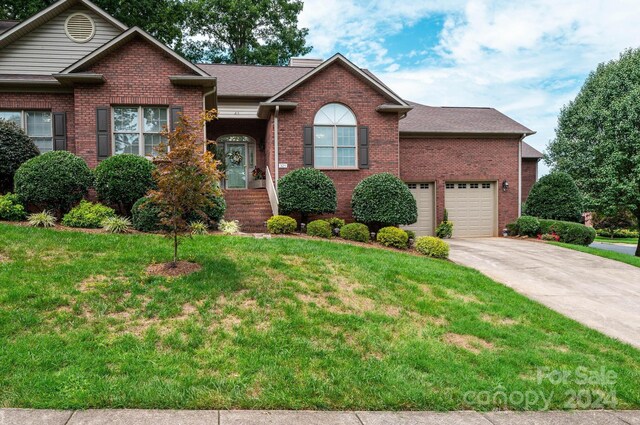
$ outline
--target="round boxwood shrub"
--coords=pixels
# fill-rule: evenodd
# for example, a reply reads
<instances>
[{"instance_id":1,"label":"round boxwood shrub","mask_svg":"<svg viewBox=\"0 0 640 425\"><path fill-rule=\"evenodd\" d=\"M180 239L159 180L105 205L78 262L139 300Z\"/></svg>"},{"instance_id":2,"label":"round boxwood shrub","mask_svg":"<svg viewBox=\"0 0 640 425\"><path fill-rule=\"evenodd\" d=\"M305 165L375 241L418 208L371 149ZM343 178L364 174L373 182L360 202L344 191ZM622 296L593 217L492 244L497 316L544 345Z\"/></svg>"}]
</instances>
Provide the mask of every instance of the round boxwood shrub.
<instances>
[{"instance_id":1,"label":"round boxwood shrub","mask_svg":"<svg viewBox=\"0 0 640 425\"><path fill-rule=\"evenodd\" d=\"M517 219L516 224L517 230L519 235L527 236L532 237L538 235L540 232L540 222L538 218L530 216L522 216Z\"/></svg>"},{"instance_id":2,"label":"round boxwood shrub","mask_svg":"<svg viewBox=\"0 0 640 425\"><path fill-rule=\"evenodd\" d=\"M161 230L160 215L161 210L160 207L144 196L134 203L131 211L132 217L132 222L134 229L144 232L153 232Z\"/></svg>"},{"instance_id":3,"label":"round boxwood shrub","mask_svg":"<svg viewBox=\"0 0 640 425\"><path fill-rule=\"evenodd\" d=\"M8 193L0 197L0 220L17 221L25 219L27 215L25 210L18 196L12 193Z\"/></svg>"},{"instance_id":4,"label":"round boxwood shrub","mask_svg":"<svg viewBox=\"0 0 640 425\"><path fill-rule=\"evenodd\" d=\"M365 178L357 185L353 192L351 205L354 217L357 221L365 223L374 230L384 226L407 225L417 222L417 208L415 199L404 182L390 173L380 173Z\"/></svg>"},{"instance_id":5,"label":"round boxwood shrub","mask_svg":"<svg viewBox=\"0 0 640 425\"><path fill-rule=\"evenodd\" d=\"M365 224L359 223L351 223L343 226L340 230L340 235L343 239L361 242L365 242L366 243L370 241L370 233L368 228Z\"/></svg>"},{"instance_id":6,"label":"round boxwood shrub","mask_svg":"<svg viewBox=\"0 0 640 425\"><path fill-rule=\"evenodd\" d=\"M325 220L314 220L307 225L307 233L309 236L313 236L325 238L330 238L332 235L332 229L330 224Z\"/></svg>"},{"instance_id":7,"label":"round boxwood shrub","mask_svg":"<svg viewBox=\"0 0 640 425\"><path fill-rule=\"evenodd\" d=\"M25 134L26 133L11 121L0 120L0 193L7 191L12 190L14 174L23 163L34 157L38 156L40 152L32 140Z\"/></svg>"},{"instance_id":8,"label":"round boxwood shrub","mask_svg":"<svg viewBox=\"0 0 640 425\"><path fill-rule=\"evenodd\" d=\"M288 173L279 180L278 185L279 209L281 214L300 213L302 222L306 223L310 214L315 214L332 213L336 211L337 205L337 194L335 186L332 180L326 175L317 169L309 168L301 168Z\"/></svg>"},{"instance_id":9,"label":"round boxwood shrub","mask_svg":"<svg viewBox=\"0 0 640 425\"><path fill-rule=\"evenodd\" d=\"M571 176L568 174L560 172L554 172L543 177L537 182L533 186L526 201L523 212L525 215L534 216L539 218L575 222L580 222L583 211L583 197Z\"/></svg>"},{"instance_id":10,"label":"round boxwood shrub","mask_svg":"<svg viewBox=\"0 0 640 425\"><path fill-rule=\"evenodd\" d=\"M422 254L430 257L444 259L448 258L449 254L449 245L441 239L436 237L428 236L420 237L416 240L415 245L416 251Z\"/></svg>"},{"instance_id":11,"label":"round boxwood shrub","mask_svg":"<svg viewBox=\"0 0 640 425\"><path fill-rule=\"evenodd\" d=\"M63 225L71 227L86 228L98 228L102 227L102 223L105 219L115 217L115 211L110 207L97 203L93 203L83 200L75 207L63 217L62 222Z\"/></svg>"},{"instance_id":12,"label":"round boxwood shrub","mask_svg":"<svg viewBox=\"0 0 640 425\"><path fill-rule=\"evenodd\" d=\"M214 223L218 223L223 217L226 210L226 202L222 196L216 195L212 195L208 198L211 202L211 204L202 209L205 214L206 214L209 224ZM193 214L189 214L187 221L192 222L205 220L201 215L196 213L191 213Z\"/></svg>"},{"instance_id":13,"label":"round boxwood shrub","mask_svg":"<svg viewBox=\"0 0 640 425\"><path fill-rule=\"evenodd\" d=\"M286 234L293 233L297 226L296 220L288 216L280 215L276 215L267 220L267 228L269 233L276 234Z\"/></svg>"},{"instance_id":14,"label":"round boxwood shrub","mask_svg":"<svg viewBox=\"0 0 640 425\"><path fill-rule=\"evenodd\" d=\"M146 158L140 156L129 154L122 154L113 156L99 163L95 170L95 188L100 200L110 205L118 207L120 213L127 214L131 211L131 208L136 201L147 194L147 193L154 185L152 173L155 168L154 164Z\"/></svg>"},{"instance_id":15,"label":"round boxwood shrub","mask_svg":"<svg viewBox=\"0 0 640 425\"><path fill-rule=\"evenodd\" d=\"M379 230L377 234L377 242L385 246L389 247L393 247L401 249L405 249L407 246L408 238L408 234L403 230L397 227L389 226L390 227L385 227Z\"/></svg>"},{"instance_id":16,"label":"round boxwood shrub","mask_svg":"<svg viewBox=\"0 0 640 425\"><path fill-rule=\"evenodd\" d=\"M40 208L55 211L58 216L67 211L81 200L86 195L93 182L93 174L83 159L65 151L51 151L33 158L22 164L15 174L15 191L20 197L23 202L32 204Z\"/></svg>"}]
</instances>

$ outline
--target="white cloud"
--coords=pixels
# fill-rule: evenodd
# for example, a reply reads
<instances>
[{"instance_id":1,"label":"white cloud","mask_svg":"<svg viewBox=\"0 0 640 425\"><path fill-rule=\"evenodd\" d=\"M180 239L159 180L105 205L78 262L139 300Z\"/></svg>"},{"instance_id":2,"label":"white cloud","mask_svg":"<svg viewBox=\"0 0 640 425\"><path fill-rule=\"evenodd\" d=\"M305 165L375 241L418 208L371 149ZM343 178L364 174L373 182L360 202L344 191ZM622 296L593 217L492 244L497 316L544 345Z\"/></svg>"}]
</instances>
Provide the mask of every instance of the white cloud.
<instances>
[{"instance_id":1,"label":"white cloud","mask_svg":"<svg viewBox=\"0 0 640 425\"><path fill-rule=\"evenodd\" d=\"M532 0L525 2L507 0L415 1L402 2L382 0L366 3L353 0L306 0L300 24L310 28L310 43L315 47L311 55L328 57L340 47L346 47L345 54L360 66L372 68L391 87L405 98L432 105L471 106L493 106L539 133L526 140L541 151L553 136L557 115L561 107L574 97L587 74L600 62L616 58L625 48L640 46L640 8L635 0ZM419 45L403 56L387 50L384 40L434 13L444 14L446 18L437 45L428 50Z\"/></svg>"}]
</instances>

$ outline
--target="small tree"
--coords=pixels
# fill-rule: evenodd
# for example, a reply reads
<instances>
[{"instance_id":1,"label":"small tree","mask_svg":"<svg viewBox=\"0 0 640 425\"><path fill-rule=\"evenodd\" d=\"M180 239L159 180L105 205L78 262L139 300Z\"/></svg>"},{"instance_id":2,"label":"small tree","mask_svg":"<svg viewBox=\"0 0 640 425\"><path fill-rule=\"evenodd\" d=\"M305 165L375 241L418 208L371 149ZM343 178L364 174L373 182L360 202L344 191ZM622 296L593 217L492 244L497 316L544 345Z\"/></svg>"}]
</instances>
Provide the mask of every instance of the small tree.
<instances>
[{"instance_id":1,"label":"small tree","mask_svg":"<svg viewBox=\"0 0 640 425\"><path fill-rule=\"evenodd\" d=\"M164 130L162 134L166 139L166 143L162 143L157 149L159 154L155 161L157 167L153 174L157 188L151 191L148 197L160 210L162 230L169 237L173 239L174 252L171 267L177 267L179 237L190 235L188 218L195 214L206 219L206 209L212 207L212 197L220 193L219 184L221 174L217 169L218 163L210 152L205 152L204 146L207 142L200 139L202 129L206 122L213 120L216 116L216 110L211 110L203 113L195 124L182 115L174 131Z\"/></svg>"},{"instance_id":2,"label":"small tree","mask_svg":"<svg viewBox=\"0 0 640 425\"><path fill-rule=\"evenodd\" d=\"M365 178L357 185L353 192L351 204L354 218L359 222L366 223L372 231L378 231L381 227L414 224L417 220L417 206L416 201L406 185L397 177L389 173L380 173Z\"/></svg>"},{"instance_id":3,"label":"small tree","mask_svg":"<svg viewBox=\"0 0 640 425\"><path fill-rule=\"evenodd\" d=\"M9 191L13 190L13 181L14 175L17 170L23 163L39 154L39 150L31 139L15 123L0 119L0 194Z\"/></svg>"},{"instance_id":4,"label":"small tree","mask_svg":"<svg viewBox=\"0 0 640 425\"><path fill-rule=\"evenodd\" d=\"M583 211L583 197L571 176L565 173L559 172L554 172L541 178L532 188L525 204L523 213L526 215L547 219L576 222L580 222Z\"/></svg>"},{"instance_id":5,"label":"small tree","mask_svg":"<svg viewBox=\"0 0 640 425\"><path fill-rule=\"evenodd\" d=\"M326 175L317 169L309 168L302 168L290 172L280 179L278 183L279 207L280 213L285 214L296 212L301 213L301 223L307 223L309 214L335 213L337 206L337 195L335 186L332 180Z\"/></svg>"}]
</instances>

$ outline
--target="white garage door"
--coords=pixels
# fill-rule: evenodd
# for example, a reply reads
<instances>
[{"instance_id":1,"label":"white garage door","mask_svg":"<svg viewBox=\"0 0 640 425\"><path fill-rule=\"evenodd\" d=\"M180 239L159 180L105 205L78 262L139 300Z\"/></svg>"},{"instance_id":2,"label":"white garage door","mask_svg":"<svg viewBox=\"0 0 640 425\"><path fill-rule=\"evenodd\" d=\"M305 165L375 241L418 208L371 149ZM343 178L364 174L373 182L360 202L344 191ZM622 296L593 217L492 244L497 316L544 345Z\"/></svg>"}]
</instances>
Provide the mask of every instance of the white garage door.
<instances>
[{"instance_id":1,"label":"white garage door","mask_svg":"<svg viewBox=\"0 0 640 425\"><path fill-rule=\"evenodd\" d=\"M404 229L414 231L417 236L428 236L433 235L434 231L434 184L430 183L407 183L409 189L416 200L418 213L418 219L416 223L408 226L403 226Z\"/></svg>"},{"instance_id":2,"label":"white garage door","mask_svg":"<svg viewBox=\"0 0 640 425\"><path fill-rule=\"evenodd\" d=\"M480 182L445 183L445 207L448 212L449 220L453 222L453 237L476 237L497 236L496 183Z\"/></svg>"}]
</instances>

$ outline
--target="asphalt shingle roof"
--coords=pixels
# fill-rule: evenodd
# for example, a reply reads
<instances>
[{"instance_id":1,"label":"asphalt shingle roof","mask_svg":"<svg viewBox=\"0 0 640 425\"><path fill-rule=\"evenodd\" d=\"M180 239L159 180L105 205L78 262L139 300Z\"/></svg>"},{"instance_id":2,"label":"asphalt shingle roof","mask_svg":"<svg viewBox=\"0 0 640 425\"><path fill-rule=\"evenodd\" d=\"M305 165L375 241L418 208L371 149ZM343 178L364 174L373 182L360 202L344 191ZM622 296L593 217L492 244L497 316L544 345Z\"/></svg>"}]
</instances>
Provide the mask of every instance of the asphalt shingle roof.
<instances>
[{"instance_id":1,"label":"asphalt shingle roof","mask_svg":"<svg viewBox=\"0 0 640 425\"><path fill-rule=\"evenodd\" d=\"M522 158L537 159L541 159L544 155L539 151L528 144L524 142L523 141L522 148Z\"/></svg>"}]
</instances>

